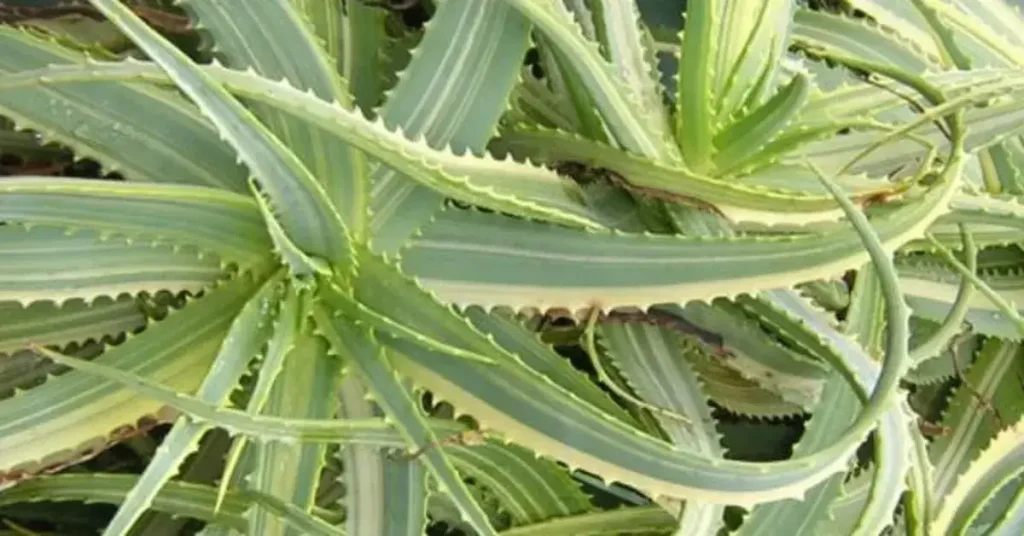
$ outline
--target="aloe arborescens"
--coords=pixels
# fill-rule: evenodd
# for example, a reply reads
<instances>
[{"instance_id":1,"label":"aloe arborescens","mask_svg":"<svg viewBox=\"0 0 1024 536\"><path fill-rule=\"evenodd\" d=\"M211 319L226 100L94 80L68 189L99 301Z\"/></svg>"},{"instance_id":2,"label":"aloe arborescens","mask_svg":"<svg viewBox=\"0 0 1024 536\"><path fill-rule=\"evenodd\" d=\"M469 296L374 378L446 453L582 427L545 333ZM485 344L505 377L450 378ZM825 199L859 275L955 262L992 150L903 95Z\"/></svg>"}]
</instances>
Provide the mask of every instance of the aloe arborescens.
<instances>
[{"instance_id":1,"label":"aloe arborescens","mask_svg":"<svg viewBox=\"0 0 1024 536\"><path fill-rule=\"evenodd\" d=\"M477 534L717 533L729 504L746 508L740 533L875 534L891 526L915 534L964 533L970 527L1011 535L1024 517L1019 343L1024 323L1005 299L1019 289L1019 148L1024 20L998 0L847 0L829 11L790 1L691 0L683 31L633 2L614 0L447 0L435 2L424 29L405 28L385 10L351 0L182 1L218 61L196 62L117 0L92 0L90 4L134 44L137 54L121 57L16 27L0 27L0 115L122 175L124 180L18 177L0 180L0 353L0 384L16 388L0 409L0 505L43 500L91 500L120 504L105 533L128 534L149 509L204 519L209 534L419 534L436 525ZM722 410L756 418L812 415L788 460L755 462L726 457L710 399ZM154 419L174 422L141 475L79 474L47 475ZM600 379L580 373L545 341L582 339ZM932 441L919 421L943 396L933 387L944 380L960 383ZM217 461L220 482L196 485L174 477L203 457ZM591 323L531 330L556 310ZM609 494L629 506L602 509L582 489ZM201 441L215 428L231 433L231 447ZM857 464L856 451L872 432L870 464ZM35 353L74 369L57 376ZM14 360L30 364L28 374L14 374ZM341 478L344 497L329 498Z\"/></svg>"}]
</instances>

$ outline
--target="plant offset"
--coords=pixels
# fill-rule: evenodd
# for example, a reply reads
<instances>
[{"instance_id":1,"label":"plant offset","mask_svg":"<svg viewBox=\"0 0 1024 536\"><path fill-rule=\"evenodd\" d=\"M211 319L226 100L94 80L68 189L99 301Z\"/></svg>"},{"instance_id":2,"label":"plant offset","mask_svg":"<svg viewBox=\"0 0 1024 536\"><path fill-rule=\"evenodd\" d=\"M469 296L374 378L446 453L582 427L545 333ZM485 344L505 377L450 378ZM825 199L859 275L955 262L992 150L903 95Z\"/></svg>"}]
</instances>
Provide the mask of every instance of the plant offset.
<instances>
[{"instance_id":1,"label":"plant offset","mask_svg":"<svg viewBox=\"0 0 1024 536\"><path fill-rule=\"evenodd\" d=\"M1002 0L747 1L489 0L372 3L355 0L183 0L178 3L89 0L71 9L120 37L96 42L43 21L48 8L3 11L0 42L0 154L9 157L0 186L0 526L1 534L339 534L368 535L801 534L1020 535L1024 530L1024 320L1013 303L1022 301L1024 191L1024 18ZM76 169L79 159L100 165L93 174Z\"/></svg>"}]
</instances>

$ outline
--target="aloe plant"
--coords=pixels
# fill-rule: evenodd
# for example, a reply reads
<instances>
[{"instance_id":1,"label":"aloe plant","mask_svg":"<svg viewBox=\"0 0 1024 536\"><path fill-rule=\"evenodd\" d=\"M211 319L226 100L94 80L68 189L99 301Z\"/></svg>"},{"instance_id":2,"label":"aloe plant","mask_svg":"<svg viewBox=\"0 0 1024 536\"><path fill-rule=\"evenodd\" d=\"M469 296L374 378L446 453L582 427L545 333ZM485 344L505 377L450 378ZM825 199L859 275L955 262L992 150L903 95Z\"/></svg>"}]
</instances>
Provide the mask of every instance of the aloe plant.
<instances>
[{"instance_id":1,"label":"aloe plant","mask_svg":"<svg viewBox=\"0 0 1024 536\"><path fill-rule=\"evenodd\" d=\"M119 53L38 29L0 26L0 114L14 125L1 139L25 155L51 141L118 174L119 180L28 175L0 178L0 386L0 506L22 518L37 501L86 501L118 504L104 535L185 530L173 516L202 520L205 534L599 534L829 533L1017 534L1023 526L1024 370L1019 344L1024 327L1013 296L1020 286L1018 179L1024 20L1000 0L791 2L690 1L683 21L664 18L652 3L611 0L446 0L418 7L430 19L419 29L379 5L325 0L181 1L205 46L188 51L117 0L90 0L89 5L133 45ZM779 460L744 459L726 446L763 441L756 419L798 419L811 415ZM146 461L138 475L66 470L127 439ZM155 423L172 424L158 446L138 442ZM555 349L570 344L590 365L574 366Z\"/></svg>"}]
</instances>

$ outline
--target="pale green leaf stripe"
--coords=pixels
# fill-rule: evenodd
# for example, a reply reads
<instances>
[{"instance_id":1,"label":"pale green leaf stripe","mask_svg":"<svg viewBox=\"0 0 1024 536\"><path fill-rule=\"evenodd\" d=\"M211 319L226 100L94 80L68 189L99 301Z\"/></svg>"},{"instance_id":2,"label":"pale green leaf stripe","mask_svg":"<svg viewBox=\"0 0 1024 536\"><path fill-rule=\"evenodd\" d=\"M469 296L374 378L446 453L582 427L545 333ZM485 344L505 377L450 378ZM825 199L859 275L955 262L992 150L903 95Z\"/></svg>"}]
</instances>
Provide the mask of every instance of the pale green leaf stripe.
<instances>
[{"instance_id":1,"label":"pale green leaf stripe","mask_svg":"<svg viewBox=\"0 0 1024 536\"><path fill-rule=\"evenodd\" d=\"M52 225L89 229L107 235L140 236L151 240L166 239L178 245L191 245L208 252L215 252L226 260L249 266L267 258L271 244L257 206L250 197L208 187L170 184L147 184L100 180L71 179L48 177L13 177L0 181L0 218L4 221Z\"/></svg>"},{"instance_id":2,"label":"pale green leaf stripe","mask_svg":"<svg viewBox=\"0 0 1024 536\"><path fill-rule=\"evenodd\" d=\"M294 7L291 0L262 0L258 2L211 0L187 0L180 3L192 15L204 32L211 34L218 54L228 66L241 70L251 68L266 79L285 80L298 89L311 91L316 97L351 109L352 98L340 77L333 59L329 57L298 8ZM339 212L353 236L361 236L365 223L368 198L367 171L363 156L350 148L336 145L326 131L299 118L290 117L266 105L256 105L251 108L296 155L322 184L329 200ZM372 56L372 49L367 49L367 55ZM316 0L321 3L339 3Z\"/></svg>"},{"instance_id":3,"label":"pale green leaf stripe","mask_svg":"<svg viewBox=\"0 0 1024 536\"><path fill-rule=\"evenodd\" d=\"M189 102L173 92L141 84L76 84L63 87L19 87L0 91L0 115L12 118L23 128L35 128L48 140L54 140L73 148L78 156L96 159L108 169L120 171L128 181L171 182L210 186L241 192L245 191L245 168L237 164L235 152L220 140L217 133ZM9 26L0 26L0 47L4 52L0 61L0 72L6 74L56 65L86 62L86 56Z\"/></svg>"},{"instance_id":4,"label":"pale green leaf stripe","mask_svg":"<svg viewBox=\"0 0 1024 536\"><path fill-rule=\"evenodd\" d=\"M276 205L284 227L303 250L335 262L342 262L350 256L348 237L343 222L330 205L323 190L299 160L264 126L223 88L173 45L148 26L127 7L115 0L90 0L96 7L165 71L178 88L191 98L217 127L220 133L239 153L239 157L268 192Z\"/></svg>"},{"instance_id":5,"label":"pale green leaf stripe","mask_svg":"<svg viewBox=\"0 0 1024 536\"><path fill-rule=\"evenodd\" d=\"M367 121L361 114L321 100L299 90L246 72L234 71L213 65L199 68L200 73L246 97L273 105L321 126L336 136L341 143L347 143L386 162L388 166L442 193L463 201L521 216L544 219L575 226L601 227L582 203L574 183L543 167L470 154L460 155L433 149L422 140L413 141L387 129L380 121ZM57 67L13 75L0 82L0 90L7 86L69 83L86 79L148 80L158 83L168 83L168 77L154 65L133 61L119 63L92 64L88 66ZM281 201L270 191L274 207L280 212ZM256 177L262 186L269 187L261 176ZM300 248L302 243L294 237Z\"/></svg>"},{"instance_id":6,"label":"pale green leaf stripe","mask_svg":"<svg viewBox=\"0 0 1024 536\"><path fill-rule=\"evenodd\" d=\"M738 238L722 239L671 237L609 233L593 233L541 225L467 211L449 210L402 252L402 267L446 301L462 305L472 304L546 308L559 307L578 309L593 306L640 305L726 296L749 291L782 287L833 275L861 265L868 258L857 234L847 229L801 238ZM963 160L962 154L953 158L944 185L911 204L875 219L872 223L886 248L891 250L920 235L944 211Z\"/></svg>"},{"instance_id":7,"label":"pale green leaf stripe","mask_svg":"<svg viewBox=\"0 0 1024 536\"><path fill-rule=\"evenodd\" d=\"M281 370L263 410L264 414L285 417L312 419L329 419L336 411L341 360L328 354L328 343L320 337L300 332L286 366ZM249 475L249 488L277 498L308 511L313 505L326 455L324 443L299 445L276 442L255 444L255 471ZM302 534L286 528L281 520L267 512L256 511L251 515L251 534L289 534L295 536Z\"/></svg>"},{"instance_id":8,"label":"pale green leaf stripe","mask_svg":"<svg viewBox=\"0 0 1024 536\"><path fill-rule=\"evenodd\" d=\"M567 471L553 461L538 457L531 451L515 444L503 444L495 440L488 440L485 445L468 447L458 446L446 447L460 471L484 486L489 492L496 495L504 511L511 515L514 526L540 522L548 519L578 514L592 509L589 498Z\"/></svg>"},{"instance_id":9,"label":"pale green leaf stripe","mask_svg":"<svg viewBox=\"0 0 1024 536\"><path fill-rule=\"evenodd\" d=\"M875 80L880 86L890 88L899 94L865 82L852 80L837 88L822 92L820 88L813 90L808 101L793 124L793 128L816 125L833 122L838 118L864 116L879 114L889 118L898 111L903 118L908 103L898 95L904 91L898 84L885 80ZM952 97L961 95L965 92L998 84L1007 77L1019 75L1019 71L1014 69L979 69L959 71L945 71L926 74L923 78ZM905 118L912 119L912 115L907 114Z\"/></svg>"},{"instance_id":10,"label":"pale green leaf stripe","mask_svg":"<svg viewBox=\"0 0 1024 536\"><path fill-rule=\"evenodd\" d=\"M690 423L684 423L675 418L654 414L676 448L696 452L708 457L723 457L724 451L701 384L683 355L684 346L679 336L662 327L640 324L609 324L601 326L601 333L615 364L635 390L646 402L675 412L689 419ZM697 496L686 501L679 516L678 534L712 534L721 526L724 506L701 501Z\"/></svg>"},{"instance_id":11,"label":"pale green leaf stripe","mask_svg":"<svg viewBox=\"0 0 1024 536\"><path fill-rule=\"evenodd\" d=\"M978 456L960 477L955 487L945 496L931 529L936 534L963 535L989 499L1002 488L1002 486L1024 472L1024 420L1018 420L999 433L986 449Z\"/></svg>"},{"instance_id":12,"label":"pale green leaf stripe","mask_svg":"<svg viewBox=\"0 0 1024 536\"><path fill-rule=\"evenodd\" d=\"M674 529L676 525L674 518L658 506L644 506L640 507L623 507L615 510L587 513L509 529L500 533L503 536L528 536L577 535L619 534L625 532L641 532L648 531L659 534Z\"/></svg>"},{"instance_id":13,"label":"pale green leaf stripe","mask_svg":"<svg viewBox=\"0 0 1024 536\"><path fill-rule=\"evenodd\" d=\"M408 66L400 75L396 87L388 93L387 101L378 114L389 128L400 128L410 137L422 136L431 147L451 146L456 151L482 152L507 106L508 97L518 78L529 43L530 23L502 0L476 0L439 3L428 24L429 29L416 49ZM373 174L372 206L373 247L376 251L391 253L397 250L439 210L443 198L390 169L379 165Z\"/></svg>"},{"instance_id":14,"label":"pale green leaf stripe","mask_svg":"<svg viewBox=\"0 0 1024 536\"><path fill-rule=\"evenodd\" d=\"M280 271L278 276L270 279L250 298L234 318L211 366L195 394L199 399L211 404L222 405L237 386L242 375L247 372L249 363L269 337L270 317L275 312L281 277ZM161 442L154 455L104 531L104 536L122 536L128 534L132 527L146 511L162 487L177 474L180 466L197 447L202 436L208 429L207 425L192 421L186 417L179 417L168 434Z\"/></svg>"},{"instance_id":15,"label":"pale green leaf stripe","mask_svg":"<svg viewBox=\"0 0 1024 536\"><path fill-rule=\"evenodd\" d=\"M1013 2L1008 2L1004 0L975 0L971 1L955 0L956 5L982 24L986 30L993 31L1011 43L1017 49L1024 50L1024 24L1021 20L1019 6L1013 8Z\"/></svg>"},{"instance_id":16,"label":"pale green leaf stripe","mask_svg":"<svg viewBox=\"0 0 1024 536\"><path fill-rule=\"evenodd\" d=\"M619 143L628 150L657 160L664 152L664 140L650 138L643 124L645 120L637 114L637 103L629 89L620 79L613 66L602 57L597 45L580 34L577 26L561 1L551 0L502 0L518 10L538 28L563 58L571 59L574 67Z\"/></svg>"},{"instance_id":17,"label":"pale green leaf stripe","mask_svg":"<svg viewBox=\"0 0 1024 536\"><path fill-rule=\"evenodd\" d=\"M43 345L63 345L73 342L81 343L91 340L99 340L105 336L131 332L147 325L148 321L135 297L124 296L116 299L102 298L89 303L79 300L70 301L58 306L50 302L38 302L25 306L15 302L0 302L0 318L4 319L0 325L0 354L9 353L33 343Z\"/></svg>"},{"instance_id":18,"label":"pale green leaf stripe","mask_svg":"<svg viewBox=\"0 0 1024 536\"><path fill-rule=\"evenodd\" d=\"M421 459L444 492L455 502L466 521L480 534L485 536L496 534L487 516L457 472L448 454L441 449L428 448L439 440L421 413L418 400L407 391L387 357L383 348L378 346L366 328L352 326L345 321L333 318L331 313L318 306L314 313L318 328L330 343L334 351L358 370L361 377L367 382L375 400L394 423L409 444L421 452Z\"/></svg>"},{"instance_id":19,"label":"pale green leaf stripe","mask_svg":"<svg viewBox=\"0 0 1024 536\"><path fill-rule=\"evenodd\" d=\"M99 381L89 374L68 373L49 380L44 384L0 403L0 473L19 467L28 469L71 458L88 443L92 446L105 445L109 434L120 426L137 424L140 418L147 415L157 415L163 404L143 397L112 381ZM214 290L145 330L119 346L108 348L94 363L141 375L172 390L191 392L197 387L213 359L233 317L256 288L255 283L243 276ZM57 458L40 460L41 453L62 453Z\"/></svg>"},{"instance_id":20,"label":"pale green leaf stripe","mask_svg":"<svg viewBox=\"0 0 1024 536\"><path fill-rule=\"evenodd\" d=\"M103 241L96 233L84 231L69 235L65 229L52 227L33 227L29 229L14 225L0 226L0 240L4 245L4 254L0 260L0 300L27 303L34 301L62 301L78 298L89 301L100 296L116 297L124 293L196 291L210 287L228 275L215 256L202 257L194 251L144 243L126 243L122 240Z\"/></svg>"},{"instance_id":21,"label":"pale green leaf stripe","mask_svg":"<svg viewBox=\"0 0 1024 536\"><path fill-rule=\"evenodd\" d=\"M1024 206L1018 197L1009 195L994 196L978 192L963 192L953 197L950 204L951 212L939 219L938 223L962 223L971 224L972 232L975 225L1001 226L1014 229L1020 232L1024 232Z\"/></svg>"}]
</instances>

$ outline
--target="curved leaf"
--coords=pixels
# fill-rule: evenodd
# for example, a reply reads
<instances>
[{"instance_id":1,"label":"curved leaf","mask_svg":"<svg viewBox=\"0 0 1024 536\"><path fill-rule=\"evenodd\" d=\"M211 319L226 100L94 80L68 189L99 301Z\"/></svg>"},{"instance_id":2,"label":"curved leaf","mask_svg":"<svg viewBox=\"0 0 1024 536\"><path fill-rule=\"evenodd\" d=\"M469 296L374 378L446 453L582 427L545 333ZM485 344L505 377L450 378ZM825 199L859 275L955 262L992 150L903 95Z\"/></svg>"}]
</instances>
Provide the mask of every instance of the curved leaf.
<instances>
[{"instance_id":1,"label":"curved leaf","mask_svg":"<svg viewBox=\"0 0 1024 536\"><path fill-rule=\"evenodd\" d=\"M216 131L187 100L171 91L140 84L100 83L48 88L7 88L0 90L0 115L12 118L22 128L31 128L39 131L43 139L56 141L71 147L79 157L94 158L110 170L122 173L127 180L166 183L174 182L216 187L245 193L246 170L236 162L236 156L229 146L221 141ZM3 25L0 29L0 47L4 52L0 65L0 71L5 74L57 65L84 64L88 58L55 43Z\"/></svg>"},{"instance_id":2,"label":"curved leaf","mask_svg":"<svg viewBox=\"0 0 1024 536\"><path fill-rule=\"evenodd\" d=\"M656 303L701 299L790 285L833 275L862 264L867 258L857 235L848 229L797 238L692 238L613 233L588 233L450 209L402 252L402 267L446 301L458 304L504 305L521 307L582 309L587 307L644 306ZM889 250L919 236L942 211L956 181L961 155L946 172L945 184L913 203L875 219L872 223Z\"/></svg>"},{"instance_id":3,"label":"curved leaf","mask_svg":"<svg viewBox=\"0 0 1024 536\"><path fill-rule=\"evenodd\" d=\"M190 245L209 252L215 252L227 260L250 266L266 258L271 244L256 204L248 197L212 188L187 185L127 183L123 182L45 177L17 177L0 180L0 220L90 229L102 234L146 238L152 241L167 239L178 245Z\"/></svg>"},{"instance_id":4,"label":"curved leaf","mask_svg":"<svg viewBox=\"0 0 1024 536\"><path fill-rule=\"evenodd\" d=\"M339 75L335 65L304 20L301 12L291 0L270 0L252 4L244 9L217 1L205 0L187 0L180 4L191 13L203 31L212 35L218 56L229 66L240 70L251 69L268 80L286 80L294 87L311 92L319 98L351 109L353 100ZM332 136L321 128L295 117L290 117L266 105L256 104L251 108L279 139L290 148L321 183L328 198L341 215L348 229L355 236L362 236L367 219L368 189L368 171L362 155L354 150L333 143Z\"/></svg>"},{"instance_id":5,"label":"curved leaf","mask_svg":"<svg viewBox=\"0 0 1024 536\"><path fill-rule=\"evenodd\" d=\"M324 191L300 160L222 87L173 45L148 26L126 6L114 0L91 0L96 7L164 70L177 87L193 100L218 129L220 133L239 153L239 157L269 194L280 211L281 223L299 246L309 253L342 264L352 256L344 223L331 206Z\"/></svg>"},{"instance_id":6,"label":"curved leaf","mask_svg":"<svg viewBox=\"0 0 1024 536\"><path fill-rule=\"evenodd\" d=\"M28 229L13 225L0 226L0 240L4 245L5 254L0 260L0 299L27 303L35 301L53 301L58 303L75 298L89 300L101 296L116 297L123 293L135 295L144 292L155 293L164 290L175 292L186 290L194 292L210 287L227 276L219 260L211 256L202 257L197 251L143 243L126 243L112 240L104 241L95 233L84 231L69 235L65 228L35 227Z\"/></svg>"},{"instance_id":7,"label":"curved leaf","mask_svg":"<svg viewBox=\"0 0 1024 536\"><path fill-rule=\"evenodd\" d=\"M146 418L168 419L168 412L161 410L163 404L140 396L111 381L99 381L91 375L70 372L0 403L0 482L37 472L39 468L60 463L81 453L105 447L113 432L120 427L133 428ZM188 392L197 387L213 359L232 319L256 288L256 283L246 277L240 277L206 294L118 346L108 348L94 363L140 375L179 391Z\"/></svg>"}]
</instances>

